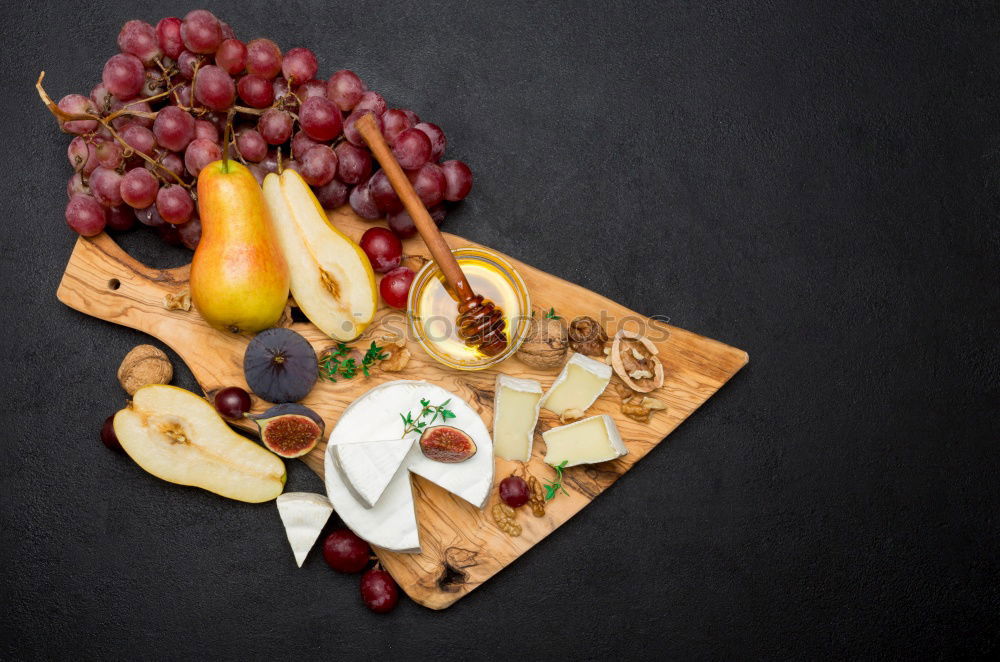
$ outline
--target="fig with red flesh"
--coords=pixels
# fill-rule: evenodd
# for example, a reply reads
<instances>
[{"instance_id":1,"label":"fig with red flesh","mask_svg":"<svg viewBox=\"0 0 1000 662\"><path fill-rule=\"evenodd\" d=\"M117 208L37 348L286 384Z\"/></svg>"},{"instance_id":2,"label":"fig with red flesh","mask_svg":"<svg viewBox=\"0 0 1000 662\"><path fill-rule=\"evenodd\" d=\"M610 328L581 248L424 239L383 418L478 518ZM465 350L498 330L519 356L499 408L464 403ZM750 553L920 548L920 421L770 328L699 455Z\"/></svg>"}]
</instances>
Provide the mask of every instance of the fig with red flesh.
<instances>
[{"instance_id":1,"label":"fig with red flesh","mask_svg":"<svg viewBox=\"0 0 1000 662\"><path fill-rule=\"evenodd\" d=\"M272 328L257 334L250 342L245 352L243 367L246 380L252 391L264 400L276 403L295 402L305 397L313 387L318 375L318 361L315 351L304 337L292 330L283 328Z\"/></svg>"},{"instance_id":2,"label":"fig with red flesh","mask_svg":"<svg viewBox=\"0 0 1000 662\"><path fill-rule=\"evenodd\" d=\"M477 452L477 446L470 436L457 428L445 425L426 428L419 439L419 444L422 452L429 459L445 463L458 463L467 460Z\"/></svg>"},{"instance_id":3,"label":"fig with red flesh","mask_svg":"<svg viewBox=\"0 0 1000 662\"><path fill-rule=\"evenodd\" d=\"M284 458L294 458L302 456L312 451L323 436L325 429L324 421L316 412L302 405L291 403L277 405L260 414L247 416L257 424L262 442L271 451Z\"/></svg>"}]
</instances>

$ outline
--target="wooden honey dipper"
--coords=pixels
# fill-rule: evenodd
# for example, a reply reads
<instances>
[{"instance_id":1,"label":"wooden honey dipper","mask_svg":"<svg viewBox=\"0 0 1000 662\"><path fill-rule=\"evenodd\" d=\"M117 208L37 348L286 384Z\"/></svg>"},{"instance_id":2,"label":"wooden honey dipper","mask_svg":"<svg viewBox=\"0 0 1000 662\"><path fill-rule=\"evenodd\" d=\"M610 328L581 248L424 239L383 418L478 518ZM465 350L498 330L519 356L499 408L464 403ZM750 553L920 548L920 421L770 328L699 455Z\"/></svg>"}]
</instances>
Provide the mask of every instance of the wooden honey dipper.
<instances>
[{"instance_id":1,"label":"wooden honey dipper","mask_svg":"<svg viewBox=\"0 0 1000 662\"><path fill-rule=\"evenodd\" d=\"M507 348L508 340L504 332L504 312L491 301L474 292L441 233L387 144L371 113L366 113L356 121L355 126L375 156L394 190L412 219L416 228L445 277L448 284L458 298L458 334L468 346L474 347L487 356L497 356Z\"/></svg>"}]
</instances>

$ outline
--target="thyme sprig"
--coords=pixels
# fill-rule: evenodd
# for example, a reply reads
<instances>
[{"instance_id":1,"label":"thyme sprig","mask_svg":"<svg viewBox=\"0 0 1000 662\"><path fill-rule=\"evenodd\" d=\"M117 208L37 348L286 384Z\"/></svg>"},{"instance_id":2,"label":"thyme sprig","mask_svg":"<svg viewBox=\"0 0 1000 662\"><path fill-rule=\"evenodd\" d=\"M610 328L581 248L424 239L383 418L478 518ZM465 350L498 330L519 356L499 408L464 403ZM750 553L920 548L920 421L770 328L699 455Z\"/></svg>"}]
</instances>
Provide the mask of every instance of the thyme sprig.
<instances>
[{"instance_id":1,"label":"thyme sprig","mask_svg":"<svg viewBox=\"0 0 1000 662\"><path fill-rule=\"evenodd\" d=\"M556 314L554 307L550 307L549 311L545 313L544 317L548 319L558 320L563 318Z\"/></svg>"},{"instance_id":2,"label":"thyme sprig","mask_svg":"<svg viewBox=\"0 0 1000 662\"><path fill-rule=\"evenodd\" d=\"M415 418L411 412L401 413L399 415L404 425L403 438L409 433L415 431L421 431L425 428L433 423L439 416L444 421L457 417L452 411L446 408L450 402L450 398L437 405L431 405L428 399L422 398L420 401L421 408ZM429 420L424 420L427 416L431 416Z\"/></svg>"},{"instance_id":3,"label":"thyme sprig","mask_svg":"<svg viewBox=\"0 0 1000 662\"><path fill-rule=\"evenodd\" d=\"M332 382L336 382L338 377L350 379L356 376L360 370L366 377L370 376L370 369L376 362L388 358L389 354L383 352L381 347L373 341L362 357L360 366L355 357L347 357L353 349L342 342L328 352L319 362L321 377Z\"/></svg>"},{"instance_id":4,"label":"thyme sprig","mask_svg":"<svg viewBox=\"0 0 1000 662\"><path fill-rule=\"evenodd\" d=\"M568 496L570 496L563 485L563 471L566 466L568 461L564 459L560 464L553 467L556 473L555 480L547 480L547 484L544 487L546 491L545 500L550 501L560 492Z\"/></svg>"}]
</instances>

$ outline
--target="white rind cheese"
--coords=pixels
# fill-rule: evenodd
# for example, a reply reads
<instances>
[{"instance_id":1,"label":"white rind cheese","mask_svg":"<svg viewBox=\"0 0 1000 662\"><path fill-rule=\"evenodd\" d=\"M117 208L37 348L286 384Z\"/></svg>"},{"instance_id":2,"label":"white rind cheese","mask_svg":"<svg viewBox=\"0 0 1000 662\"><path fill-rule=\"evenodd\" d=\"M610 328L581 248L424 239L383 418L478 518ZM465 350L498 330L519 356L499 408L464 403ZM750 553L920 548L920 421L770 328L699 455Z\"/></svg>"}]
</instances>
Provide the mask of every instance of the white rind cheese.
<instances>
[{"instance_id":1,"label":"white rind cheese","mask_svg":"<svg viewBox=\"0 0 1000 662\"><path fill-rule=\"evenodd\" d=\"M612 367L605 363L578 353L572 353L559 375L541 401L542 407L558 415L569 409L577 409L582 412L587 410L605 390L612 377Z\"/></svg>"},{"instance_id":2,"label":"white rind cheese","mask_svg":"<svg viewBox=\"0 0 1000 662\"><path fill-rule=\"evenodd\" d=\"M543 391L538 381L513 377L499 373L496 381L493 426L494 453L498 456L510 460L526 462L530 460L535 427L538 419Z\"/></svg>"},{"instance_id":3,"label":"white rind cheese","mask_svg":"<svg viewBox=\"0 0 1000 662\"><path fill-rule=\"evenodd\" d=\"M333 447L334 458L348 485L361 502L369 509L375 505L400 467L414 443L414 438L380 441L367 441L339 444Z\"/></svg>"},{"instance_id":4,"label":"white rind cheese","mask_svg":"<svg viewBox=\"0 0 1000 662\"><path fill-rule=\"evenodd\" d=\"M338 514L347 526L372 545L399 552L420 552L420 545L409 472L418 474L480 509L488 499L493 483L493 445L488 431L478 414L468 403L449 391L427 382L400 380L377 386L360 397L345 410L330 435L325 460L325 480L329 498ZM336 466L335 446L359 441L398 438L404 429L399 414L419 411L421 398L435 405L450 399L447 408L456 415L446 423L466 432L477 445L477 452L464 462L448 464L430 460L423 455L418 444L414 443L377 502L369 509L358 499ZM411 440L419 436L412 432Z\"/></svg>"},{"instance_id":5,"label":"white rind cheese","mask_svg":"<svg viewBox=\"0 0 1000 662\"><path fill-rule=\"evenodd\" d=\"M331 502L325 497L319 494L300 492L287 492L277 497L276 504L298 567L301 567L308 553L314 545L323 527L326 523L333 509Z\"/></svg>"},{"instance_id":6,"label":"white rind cheese","mask_svg":"<svg viewBox=\"0 0 1000 662\"><path fill-rule=\"evenodd\" d=\"M608 415L600 415L587 418L570 424L549 429L542 434L547 450L544 461L555 467L565 461L567 467L608 461L626 455L628 451L612 418Z\"/></svg>"}]
</instances>

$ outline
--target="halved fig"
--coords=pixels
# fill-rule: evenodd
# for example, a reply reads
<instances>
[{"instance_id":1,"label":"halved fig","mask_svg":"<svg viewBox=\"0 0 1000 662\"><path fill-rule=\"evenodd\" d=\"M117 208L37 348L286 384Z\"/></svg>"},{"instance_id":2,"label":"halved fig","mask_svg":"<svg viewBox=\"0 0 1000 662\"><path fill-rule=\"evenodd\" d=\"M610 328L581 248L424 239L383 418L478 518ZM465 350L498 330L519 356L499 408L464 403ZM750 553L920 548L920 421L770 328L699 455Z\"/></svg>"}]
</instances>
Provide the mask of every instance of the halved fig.
<instances>
[{"instance_id":1,"label":"halved fig","mask_svg":"<svg viewBox=\"0 0 1000 662\"><path fill-rule=\"evenodd\" d=\"M445 425L426 428L419 439L419 444L422 452L429 459L445 463L458 463L467 460L477 452L477 446L469 435L457 428Z\"/></svg>"},{"instance_id":2,"label":"halved fig","mask_svg":"<svg viewBox=\"0 0 1000 662\"><path fill-rule=\"evenodd\" d=\"M269 450L282 457L289 458L300 457L312 451L323 436L325 429L325 422L316 412L302 405L291 403L275 405L260 415L246 415L257 424L262 442Z\"/></svg>"}]
</instances>

